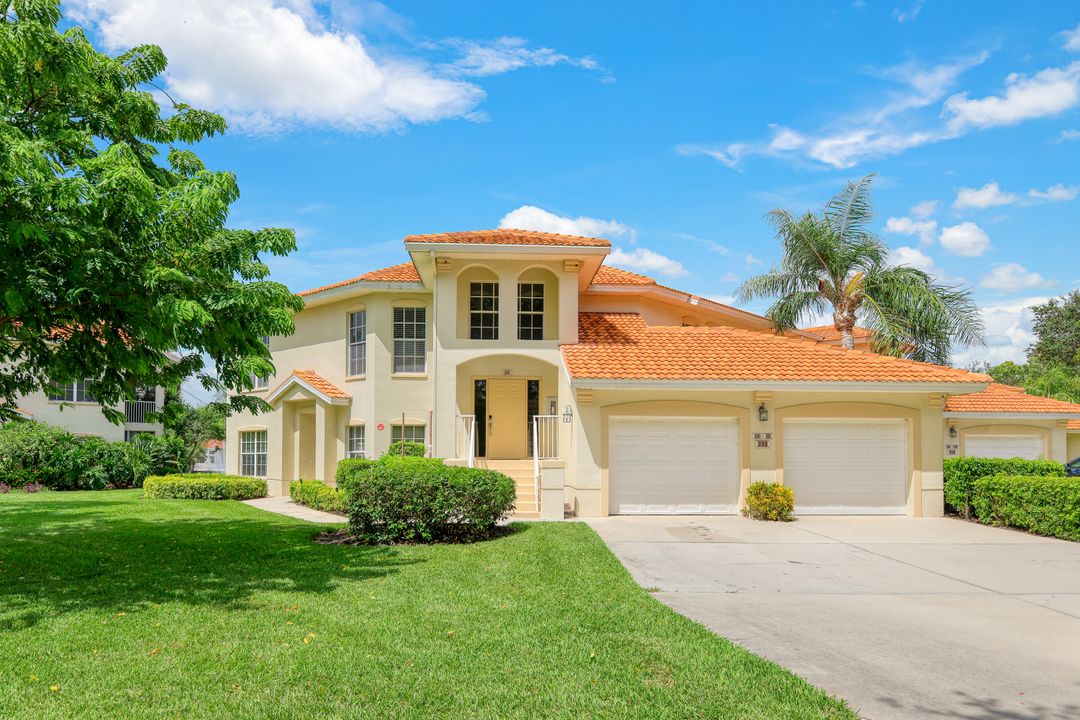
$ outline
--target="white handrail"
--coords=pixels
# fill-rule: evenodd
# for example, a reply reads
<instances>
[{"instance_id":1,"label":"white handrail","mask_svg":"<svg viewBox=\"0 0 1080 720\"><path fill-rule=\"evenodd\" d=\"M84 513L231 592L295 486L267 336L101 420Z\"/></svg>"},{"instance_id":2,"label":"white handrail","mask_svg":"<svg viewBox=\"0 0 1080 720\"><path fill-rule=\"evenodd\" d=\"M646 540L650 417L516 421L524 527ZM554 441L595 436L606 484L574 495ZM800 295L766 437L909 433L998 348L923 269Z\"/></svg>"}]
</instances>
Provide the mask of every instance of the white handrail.
<instances>
[{"instance_id":1,"label":"white handrail","mask_svg":"<svg viewBox=\"0 0 1080 720\"><path fill-rule=\"evenodd\" d=\"M459 444L457 450L457 457L461 457L461 452L460 443L462 435L467 435L467 448L465 453L467 461L467 467L471 468L475 467L475 415L463 415L459 414L458 417L462 422L461 432L458 433L457 439Z\"/></svg>"},{"instance_id":2,"label":"white handrail","mask_svg":"<svg viewBox=\"0 0 1080 720\"><path fill-rule=\"evenodd\" d=\"M534 497L536 510L539 511L540 507L540 495L539 491L540 471L540 455L538 442L539 438L539 417L534 415L533 430L533 458L534 480Z\"/></svg>"},{"instance_id":3,"label":"white handrail","mask_svg":"<svg viewBox=\"0 0 1080 720\"><path fill-rule=\"evenodd\" d=\"M554 459L558 457L557 443L558 431L558 416L552 415L535 415L533 419L533 444L534 494L537 510L540 506L540 494L541 460Z\"/></svg>"}]
</instances>

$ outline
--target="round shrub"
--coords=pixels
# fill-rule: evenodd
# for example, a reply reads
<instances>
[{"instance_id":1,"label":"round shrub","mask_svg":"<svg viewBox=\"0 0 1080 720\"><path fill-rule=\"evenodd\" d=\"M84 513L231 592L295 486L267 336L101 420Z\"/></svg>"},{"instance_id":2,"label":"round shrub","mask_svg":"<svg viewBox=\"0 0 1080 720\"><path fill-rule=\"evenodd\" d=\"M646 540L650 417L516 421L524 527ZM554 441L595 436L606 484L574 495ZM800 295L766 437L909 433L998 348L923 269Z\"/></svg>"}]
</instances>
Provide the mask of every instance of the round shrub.
<instances>
[{"instance_id":1,"label":"round shrub","mask_svg":"<svg viewBox=\"0 0 1080 720\"><path fill-rule=\"evenodd\" d=\"M500 473L484 469L447 466L439 459L387 457L347 475L344 486L350 534L364 543L429 542L469 542L489 537L497 524L512 512L516 495L514 480Z\"/></svg>"},{"instance_id":2,"label":"round shrub","mask_svg":"<svg viewBox=\"0 0 1080 720\"><path fill-rule=\"evenodd\" d=\"M267 493L266 479L218 474L175 474L173 475L147 477L143 483L144 497L155 499L244 500L265 497Z\"/></svg>"},{"instance_id":3,"label":"round shrub","mask_svg":"<svg viewBox=\"0 0 1080 720\"><path fill-rule=\"evenodd\" d=\"M754 519L774 521L791 521L795 500L794 492L790 487L776 483L760 482L754 482L749 485L746 492L745 504L742 510L743 515Z\"/></svg>"},{"instance_id":4,"label":"round shrub","mask_svg":"<svg viewBox=\"0 0 1080 720\"><path fill-rule=\"evenodd\" d=\"M394 456L399 457L403 456L408 457L425 457L427 453L427 449L425 444L421 442L409 441L396 441L390 445L384 456L389 457Z\"/></svg>"}]
</instances>

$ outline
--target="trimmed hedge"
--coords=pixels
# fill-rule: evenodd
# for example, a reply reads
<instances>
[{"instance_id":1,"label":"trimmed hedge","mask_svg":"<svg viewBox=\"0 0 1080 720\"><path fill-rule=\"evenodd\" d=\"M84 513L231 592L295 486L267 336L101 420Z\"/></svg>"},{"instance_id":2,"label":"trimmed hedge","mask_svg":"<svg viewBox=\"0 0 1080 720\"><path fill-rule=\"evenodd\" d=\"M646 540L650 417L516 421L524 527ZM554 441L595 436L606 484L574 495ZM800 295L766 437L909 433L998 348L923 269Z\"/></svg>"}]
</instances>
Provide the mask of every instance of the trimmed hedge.
<instances>
[{"instance_id":1,"label":"trimmed hedge","mask_svg":"<svg viewBox=\"0 0 1080 720\"><path fill-rule=\"evenodd\" d=\"M426 457L427 449L425 444L421 442L409 441L398 441L390 444L384 456ZM404 444L404 455L401 449Z\"/></svg>"},{"instance_id":2,"label":"trimmed hedge","mask_svg":"<svg viewBox=\"0 0 1080 720\"><path fill-rule=\"evenodd\" d=\"M516 496L515 481L501 473L484 469L447 466L439 459L385 456L375 463L349 466L344 472L339 468L339 480L345 492L349 531L358 541L374 544L402 542L470 542L490 537L498 522L512 513Z\"/></svg>"},{"instance_id":3,"label":"trimmed hedge","mask_svg":"<svg viewBox=\"0 0 1080 720\"><path fill-rule=\"evenodd\" d=\"M298 480L290 483L289 489L290 497L294 502L321 511L336 513L345 513L345 499L344 494L340 489L330 487L321 481L311 480Z\"/></svg>"},{"instance_id":4,"label":"trimmed hedge","mask_svg":"<svg viewBox=\"0 0 1080 720\"><path fill-rule=\"evenodd\" d=\"M155 499L244 500L265 497L267 493L267 484L265 479L219 474L174 474L170 475L146 477L143 485L145 497Z\"/></svg>"},{"instance_id":5,"label":"trimmed hedge","mask_svg":"<svg viewBox=\"0 0 1080 720\"><path fill-rule=\"evenodd\" d=\"M754 519L774 521L791 521L794 508L795 496L791 487L776 483L762 482L754 482L747 487L745 504L741 511L743 515Z\"/></svg>"},{"instance_id":6,"label":"trimmed hedge","mask_svg":"<svg viewBox=\"0 0 1080 720\"><path fill-rule=\"evenodd\" d=\"M1080 542L1080 478L1036 476L993 476L981 478L975 482L972 503L976 518L985 524L1010 526L1039 534Z\"/></svg>"},{"instance_id":7,"label":"trimmed hedge","mask_svg":"<svg viewBox=\"0 0 1080 720\"><path fill-rule=\"evenodd\" d=\"M971 517L971 501L974 483L980 478L998 475L1029 476L1046 476L1065 477L1065 467L1060 463L1044 460L1026 460L1018 458L1004 459L969 457L947 458L943 464L945 501L956 509L958 513L965 517Z\"/></svg>"}]
</instances>

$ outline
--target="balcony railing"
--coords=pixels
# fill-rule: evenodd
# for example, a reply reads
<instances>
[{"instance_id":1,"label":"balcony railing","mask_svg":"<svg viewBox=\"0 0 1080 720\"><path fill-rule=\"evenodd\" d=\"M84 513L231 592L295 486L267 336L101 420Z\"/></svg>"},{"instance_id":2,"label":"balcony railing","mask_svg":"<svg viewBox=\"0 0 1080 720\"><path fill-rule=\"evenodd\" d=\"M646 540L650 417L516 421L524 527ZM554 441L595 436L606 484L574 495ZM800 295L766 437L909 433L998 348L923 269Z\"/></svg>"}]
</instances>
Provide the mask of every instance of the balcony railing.
<instances>
[{"instance_id":1,"label":"balcony railing","mask_svg":"<svg viewBox=\"0 0 1080 720\"><path fill-rule=\"evenodd\" d=\"M136 401L125 401L126 422L131 423L149 423L154 421L147 417L153 413L157 412L157 404L155 401L140 400Z\"/></svg>"}]
</instances>

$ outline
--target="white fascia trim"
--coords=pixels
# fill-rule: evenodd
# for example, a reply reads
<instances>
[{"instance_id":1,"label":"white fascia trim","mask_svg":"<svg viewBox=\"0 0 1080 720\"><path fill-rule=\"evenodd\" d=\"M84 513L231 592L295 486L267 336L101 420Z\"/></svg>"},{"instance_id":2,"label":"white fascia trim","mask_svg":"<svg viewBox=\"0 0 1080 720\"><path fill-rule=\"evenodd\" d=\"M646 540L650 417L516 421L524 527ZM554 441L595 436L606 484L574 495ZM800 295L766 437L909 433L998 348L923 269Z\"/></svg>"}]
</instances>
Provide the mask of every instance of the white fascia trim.
<instances>
[{"instance_id":1,"label":"white fascia trim","mask_svg":"<svg viewBox=\"0 0 1080 720\"><path fill-rule=\"evenodd\" d=\"M1013 412L944 412L944 418L961 418L984 419L992 420L999 419L1061 420L1075 419L1080 418L1080 412L1074 413L1035 413Z\"/></svg>"},{"instance_id":2,"label":"white fascia trim","mask_svg":"<svg viewBox=\"0 0 1080 720\"><path fill-rule=\"evenodd\" d=\"M347 296L357 290L362 290L366 292L430 292L422 282L395 282L357 281L357 282L301 296L306 306L312 300L324 301L335 299L339 296Z\"/></svg>"},{"instance_id":3,"label":"white fascia trim","mask_svg":"<svg viewBox=\"0 0 1080 720\"><path fill-rule=\"evenodd\" d=\"M988 383L933 383L822 381L729 381L707 380L642 380L607 378L598 378L571 379L571 387L590 389L665 390L716 390L739 391L778 390L820 392L949 392L958 390L977 391L985 388Z\"/></svg>"},{"instance_id":4,"label":"white fascia trim","mask_svg":"<svg viewBox=\"0 0 1080 720\"><path fill-rule=\"evenodd\" d=\"M279 397L294 384L299 386L311 393L327 404L334 405L347 405L351 403L351 398L341 398L331 397L322 392L301 378L295 375L292 375L271 394L267 396L266 402L271 403Z\"/></svg>"},{"instance_id":5,"label":"white fascia trim","mask_svg":"<svg viewBox=\"0 0 1080 720\"><path fill-rule=\"evenodd\" d=\"M610 253L610 247L596 246L544 245L517 245L486 243L441 243L422 242L418 243L406 243L405 247L408 252L417 252L440 251L444 252L475 253L493 252L511 254L570 255L598 255L605 256Z\"/></svg>"}]
</instances>

